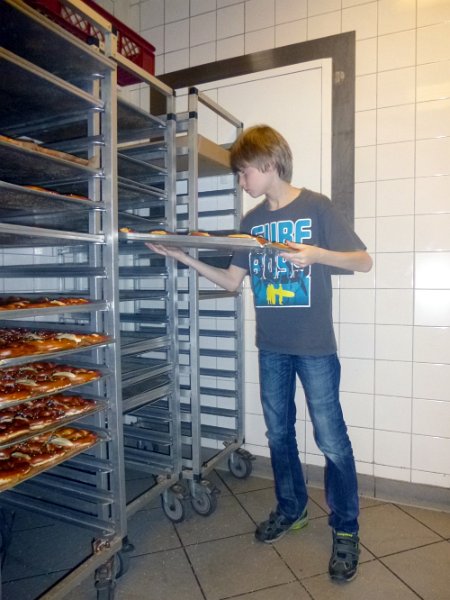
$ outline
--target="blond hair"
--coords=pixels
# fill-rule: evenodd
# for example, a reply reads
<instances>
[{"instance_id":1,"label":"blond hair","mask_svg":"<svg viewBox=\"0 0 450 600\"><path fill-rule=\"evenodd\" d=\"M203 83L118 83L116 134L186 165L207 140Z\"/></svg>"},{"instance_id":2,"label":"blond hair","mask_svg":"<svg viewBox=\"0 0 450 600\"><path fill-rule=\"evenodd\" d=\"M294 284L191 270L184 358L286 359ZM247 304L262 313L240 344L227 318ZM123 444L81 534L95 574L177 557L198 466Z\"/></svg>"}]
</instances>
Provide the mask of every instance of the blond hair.
<instances>
[{"instance_id":1,"label":"blond hair","mask_svg":"<svg viewBox=\"0 0 450 600\"><path fill-rule=\"evenodd\" d=\"M282 135L270 126L261 124L246 128L233 144L230 150L230 160L233 171L237 172L250 165L255 167L264 172L272 166L276 169L279 175L280 179L290 183L292 178L292 153L288 143Z\"/></svg>"}]
</instances>

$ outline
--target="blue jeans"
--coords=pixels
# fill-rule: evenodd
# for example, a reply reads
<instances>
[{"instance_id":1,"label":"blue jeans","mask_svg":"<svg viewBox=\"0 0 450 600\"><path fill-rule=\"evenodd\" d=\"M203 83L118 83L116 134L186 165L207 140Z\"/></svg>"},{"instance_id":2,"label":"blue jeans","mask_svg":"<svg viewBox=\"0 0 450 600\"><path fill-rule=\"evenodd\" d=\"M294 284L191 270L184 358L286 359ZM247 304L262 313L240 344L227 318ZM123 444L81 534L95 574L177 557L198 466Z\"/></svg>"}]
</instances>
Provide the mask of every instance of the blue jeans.
<instances>
[{"instance_id":1,"label":"blue jeans","mask_svg":"<svg viewBox=\"0 0 450 600\"><path fill-rule=\"evenodd\" d=\"M278 503L277 512L294 522L302 513L307 503L308 496L299 456L295 431L296 417L295 394L297 373L303 386L316 443L325 456L325 487L326 499L330 510L329 523L334 530L357 534L359 507L356 470L352 447L344 420L339 399L340 363L336 354L324 356L300 356L276 353L260 350L259 359L261 398L274 476L276 497Z\"/></svg>"}]
</instances>

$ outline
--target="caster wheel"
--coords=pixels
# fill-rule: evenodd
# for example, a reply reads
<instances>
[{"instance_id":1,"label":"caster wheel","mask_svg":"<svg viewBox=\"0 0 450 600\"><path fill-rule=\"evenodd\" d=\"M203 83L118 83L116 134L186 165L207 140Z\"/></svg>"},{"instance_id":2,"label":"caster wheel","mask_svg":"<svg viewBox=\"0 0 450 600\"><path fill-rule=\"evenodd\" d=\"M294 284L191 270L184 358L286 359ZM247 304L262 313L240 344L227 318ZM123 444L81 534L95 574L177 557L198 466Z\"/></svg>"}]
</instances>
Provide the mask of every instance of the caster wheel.
<instances>
[{"instance_id":1,"label":"caster wheel","mask_svg":"<svg viewBox=\"0 0 450 600\"><path fill-rule=\"evenodd\" d=\"M202 492L191 498L191 503L192 507L196 513L202 516L208 516L216 510L217 506L217 497L215 493Z\"/></svg>"},{"instance_id":2,"label":"caster wheel","mask_svg":"<svg viewBox=\"0 0 450 600\"><path fill-rule=\"evenodd\" d=\"M118 579L120 578L128 571L130 562L129 556L125 553L121 552L117 552L119 553L115 556L115 578Z\"/></svg>"},{"instance_id":3,"label":"caster wheel","mask_svg":"<svg viewBox=\"0 0 450 600\"><path fill-rule=\"evenodd\" d=\"M162 508L164 512L168 519L175 523L178 523L184 520L187 514L186 506L186 502L184 498L181 494L176 494L169 489L166 493L161 495L161 502Z\"/></svg>"},{"instance_id":4,"label":"caster wheel","mask_svg":"<svg viewBox=\"0 0 450 600\"><path fill-rule=\"evenodd\" d=\"M233 476L239 479L244 479L250 476L252 469L252 458L250 454L245 453L237 451L230 456L228 460L228 467L230 471Z\"/></svg>"},{"instance_id":5,"label":"caster wheel","mask_svg":"<svg viewBox=\"0 0 450 600\"><path fill-rule=\"evenodd\" d=\"M99 589L97 589L97 600L114 600L115 594L114 587L112 584L110 587L106 587Z\"/></svg>"}]
</instances>

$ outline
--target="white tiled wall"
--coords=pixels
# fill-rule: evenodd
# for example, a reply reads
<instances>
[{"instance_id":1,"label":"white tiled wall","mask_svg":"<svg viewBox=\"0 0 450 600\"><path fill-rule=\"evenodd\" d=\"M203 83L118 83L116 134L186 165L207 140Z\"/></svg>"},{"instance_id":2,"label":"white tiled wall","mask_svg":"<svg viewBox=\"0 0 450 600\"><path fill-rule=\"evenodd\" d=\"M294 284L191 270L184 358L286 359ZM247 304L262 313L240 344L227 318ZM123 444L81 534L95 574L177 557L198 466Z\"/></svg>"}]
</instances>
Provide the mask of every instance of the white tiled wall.
<instances>
[{"instance_id":1,"label":"white tiled wall","mask_svg":"<svg viewBox=\"0 0 450 600\"><path fill-rule=\"evenodd\" d=\"M336 281L335 317L343 368L342 401L354 447L359 472L398 480L449 487L450 475L450 2L441 0L105 0L101 3L156 46L156 74L350 30L356 30L356 147L355 202L356 228L376 260L372 273ZM250 342L247 352L247 439L252 452L266 456L264 429L258 401L255 352ZM299 430L301 455L311 464L321 464L304 411L304 399L299 399ZM253 323L250 319L246 327L249 340L253 340Z\"/></svg>"}]
</instances>

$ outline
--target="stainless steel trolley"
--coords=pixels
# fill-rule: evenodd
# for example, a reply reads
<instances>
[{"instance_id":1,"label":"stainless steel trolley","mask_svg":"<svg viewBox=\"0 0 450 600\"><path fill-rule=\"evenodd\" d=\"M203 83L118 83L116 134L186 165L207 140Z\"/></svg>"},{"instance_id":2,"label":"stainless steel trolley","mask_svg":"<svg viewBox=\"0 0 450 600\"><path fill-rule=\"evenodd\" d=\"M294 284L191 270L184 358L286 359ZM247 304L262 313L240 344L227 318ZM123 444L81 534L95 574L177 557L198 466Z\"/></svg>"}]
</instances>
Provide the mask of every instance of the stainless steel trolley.
<instances>
[{"instance_id":1,"label":"stainless steel trolley","mask_svg":"<svg viewBox=\"0 0 450 600\"><path fill-rule=\"evenodd\" d=\"M177 358L178 332L177 295L177 271L174 264L156 257L145 247L144 242L122 232L120 236L120 264L119 268L121 347L124 426L124 447L127 478L127 512L129 516L159 495L167 515L175 522L184 517L177 510L184 492L179 483L181 475L181 446L178 363ZM167 109L163 115L154 116L150 112L123 100L118 103L118 155L119 229L146 232L156 228L172 229L175 225L175 120L173 91L153 77L140 71L133 73L141 79L143 88L161 94Z\"/></svg>"},{"instance_id":2,"label":"stainless steel trolley","mask_svg":"<svg viewBox=\"0 0 450 600\"><path fill-rule=\"evenodd\" d=\"M253 456L242 448L244 442L243 319L243 298L241 292L229 293L215 287L192 271L180 273L179 298L180 332L179 345L183 456L183 479L188 482L194 511L206 516L215 510L217 499L216 491L206 478L209 472L226 458L232 473L238 477L247 477L251 472ZM238 231L242 208L242 196L235 177L231 171L227 146L236 139L242 129L242 122L196 88L190 88L187 98L187 113L178 113L177 124L178 165L177 232L191 232L204 231L223 235ZM209 248L202 247L202 237L197 247L190 250L199 259L221 266L228 264L233 242L219 237L216 241L211 238ZM202 121L215 124L213 134L206 137L201 126Z\"/></svg>"},{"instance_id":3,"label":"stainless steel trolley","mask_svg":"<svg viewBox=\"0 0 450 600\"><path fill-rule=\"evenodd\" d=\"M10 552L21 533L11 531L13 514L31 514L57 524L64 524L64 531L49 547L42 532L23 556L32 551L34 560L46 560L59 567L35 585L36 596L52 599L62 598L90 574L95 575L99 598L113 598L115 577L122 568L120 556L126 525L120 370L117 270L118 261L116 192L116 64L103 53L70 35L19 0L3 0L0 4L0 134L0 247L3 296L25 295L29 298L79 296L89 301L84 304L2 311L0 327L5 330L20 328L36 332L44 329L77 339L77 334L95 332L103 334L101 344L47 353L28 353L2 359L0 363L0 381L7 367L35 364L38 360L98 369L99 378L72 391L95 401L94 409L83 418L67 417L63 422L66 426L84 428L96 433L98 442L83 451L73 452L62 460L32 469L26 477L2 488L0 502L2 514L3 598L31 597L31 590L21 591L19 582L9 583L12 578L7 542L11 541ZM104 33L107 45L111 43L111 27L100 18L97 23ZM38 430L48 440L53 435L54 425Z\"/></svg>"}]
</instances>

